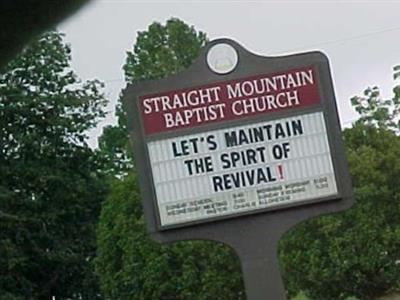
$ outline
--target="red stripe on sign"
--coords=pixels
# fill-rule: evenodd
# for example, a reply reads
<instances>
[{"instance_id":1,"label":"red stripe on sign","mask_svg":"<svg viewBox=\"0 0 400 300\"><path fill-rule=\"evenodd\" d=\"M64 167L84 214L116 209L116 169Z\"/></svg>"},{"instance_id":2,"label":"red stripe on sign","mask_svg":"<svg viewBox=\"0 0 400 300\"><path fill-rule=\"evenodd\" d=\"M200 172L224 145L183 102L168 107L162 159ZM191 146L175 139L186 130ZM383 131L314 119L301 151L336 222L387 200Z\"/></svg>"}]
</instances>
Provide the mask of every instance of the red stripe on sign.
<instances>
[{"instance_id":1,"label":"red stripe on sign","mask_svg":"<svg viewBox=\"0 0 400 300\"><path fill-rule=\"evenodd\" d=\"M320 103L317 83L314 68L308 67L272 74L260 75L224 82L148 95L139 97L141 114L146 134L153 134L185 128L190 128L211 123L233 120L279 111L297 108Z\"/></svg>"}]
</instances>

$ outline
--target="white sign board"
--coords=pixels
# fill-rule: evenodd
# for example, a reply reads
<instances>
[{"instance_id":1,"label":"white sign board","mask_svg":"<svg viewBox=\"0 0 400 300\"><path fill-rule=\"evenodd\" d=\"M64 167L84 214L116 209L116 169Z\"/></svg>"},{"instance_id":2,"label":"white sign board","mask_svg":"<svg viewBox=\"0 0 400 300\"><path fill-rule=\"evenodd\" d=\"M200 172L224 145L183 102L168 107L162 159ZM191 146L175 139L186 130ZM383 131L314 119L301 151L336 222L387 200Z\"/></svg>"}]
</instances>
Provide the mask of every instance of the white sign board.
<instances>
[{"instance_id":1,"label":"white sign board","mask_svg":"<svg viewBox=\"0 0 400 300\"><path fill-rule=\"evenodd\" d=\"M147 143L161 225L172 225L268 208L274 206L280 206L332 196L338 194L323 112L314 112L276 120L250 124L149 142Z\"/></svg>"}]
</instances>

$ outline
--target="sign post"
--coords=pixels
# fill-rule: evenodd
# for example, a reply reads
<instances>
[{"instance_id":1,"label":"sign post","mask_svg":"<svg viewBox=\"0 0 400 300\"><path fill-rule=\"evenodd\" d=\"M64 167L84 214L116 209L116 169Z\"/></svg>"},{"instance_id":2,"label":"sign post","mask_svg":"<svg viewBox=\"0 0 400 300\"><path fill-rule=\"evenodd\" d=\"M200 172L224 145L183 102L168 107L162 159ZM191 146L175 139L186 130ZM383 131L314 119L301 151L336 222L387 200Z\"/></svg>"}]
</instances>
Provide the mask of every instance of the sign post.
<instances>
[{"instance_id":1,"label":"sign post","mask_svg":"<svg viewBox=\"0 0 400 300\"><path fill-rule=\"evenodd\" d=\"M252 54L230 39L220 39L211 42L203 48L198 58L189 69L165 79L131 84L124 92L123 102L128 115L128 126L133 144L147 226L152 237L159 242L199 239L206 239L225 243L235 250L241 261L248 300L286 299L277 261L277 245L282 234L301 221L322 214L341 211L350 207L352 203L350 179L344 152L328 60L321 52L312 52L280 57L264 57Z\"/></svg>"}]
</instances>

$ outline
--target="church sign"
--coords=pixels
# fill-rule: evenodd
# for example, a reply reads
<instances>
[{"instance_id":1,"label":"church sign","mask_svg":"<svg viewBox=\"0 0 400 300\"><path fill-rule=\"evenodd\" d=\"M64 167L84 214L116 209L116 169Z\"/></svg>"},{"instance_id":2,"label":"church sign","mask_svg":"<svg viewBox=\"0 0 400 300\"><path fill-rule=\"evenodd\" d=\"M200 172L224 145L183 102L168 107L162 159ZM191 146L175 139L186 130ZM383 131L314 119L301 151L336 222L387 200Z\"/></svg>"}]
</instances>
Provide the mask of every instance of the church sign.
<instances>
[{"instance_id":1,"label":"church sign","mask_svg":"<svg viewBox=\"0 0 400 300\"><path fill-rule=\"evenodd\" d=\"M248 236L239 235L235 237L235 230L243 231L247 227L262 236L268 233L278 241L281 234L299 221L318 214L343 210L351 205L351 185L344 153L328 62L324 54L313 52L282 57L261 57L248 52L232 40L223 39L212 42L203 49L199 57L190 68L179 74L161 80L138 83L128 86L124 93L124 104L128 113L129 127L133 143L136 166L139 176L145 215L148 227L154 238L160 241L203 238L221 241L230 245L239 253L245 248L245 253L255 251L244 244Z\"/></svg>"},{"instance_id":2,"label":"church sign","mask_svg":"<svg viewBox=\"0 0 400 300\"><path fill-rule=\"evenodd\" d=\"M268 75L264 75L181 90L167 92L139 97L140 109L146 135L179 130L183 128L193 128L207 124L221 124L235 120L230 126L219 129L210 130L151 141L147 145L161 226L185 223L223 216L230 216L242 213L299 204L321 198L327 199L338 194L324 117L321 111L297 114L297 108L315 107L321 104L314 69L309 67ZM288 112L286 117L261 120L259 116L273 116L273 112Z\"/></svg>"}]
</instances>

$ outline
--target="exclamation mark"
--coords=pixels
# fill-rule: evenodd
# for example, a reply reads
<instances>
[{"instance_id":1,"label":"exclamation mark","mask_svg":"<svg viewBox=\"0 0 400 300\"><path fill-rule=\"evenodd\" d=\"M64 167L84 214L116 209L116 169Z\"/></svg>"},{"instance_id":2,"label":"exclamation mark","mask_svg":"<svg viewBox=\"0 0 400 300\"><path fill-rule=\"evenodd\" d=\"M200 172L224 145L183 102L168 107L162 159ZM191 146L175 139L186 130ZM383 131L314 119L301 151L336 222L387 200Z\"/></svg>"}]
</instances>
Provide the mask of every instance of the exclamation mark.
<instances>
[{"instance_id":1,"label":"exclamation mark","mask_svg":"<svg viewBox=\"0 0 400 300\"><path fill-rule=\"evenodd\" d=\"M278 174L280 179L284 179L283 174L283 167L282 165L278 165L277 168Z\"/></svg>"}]
</instances>

